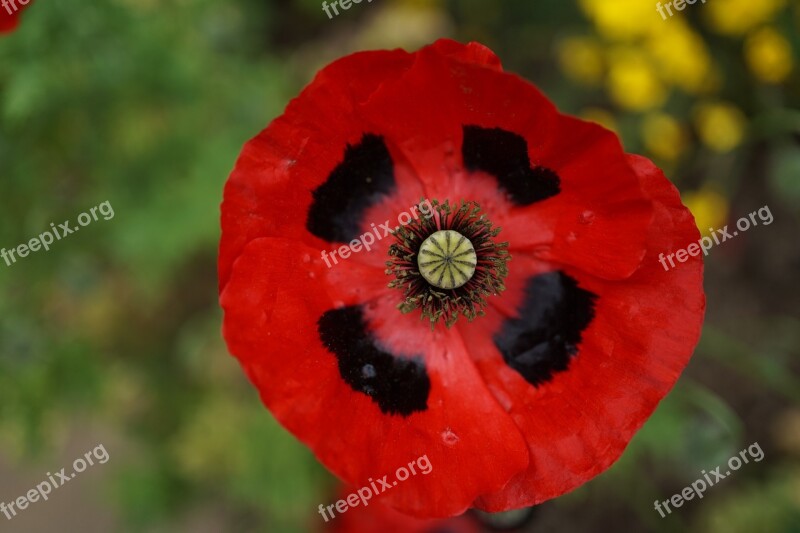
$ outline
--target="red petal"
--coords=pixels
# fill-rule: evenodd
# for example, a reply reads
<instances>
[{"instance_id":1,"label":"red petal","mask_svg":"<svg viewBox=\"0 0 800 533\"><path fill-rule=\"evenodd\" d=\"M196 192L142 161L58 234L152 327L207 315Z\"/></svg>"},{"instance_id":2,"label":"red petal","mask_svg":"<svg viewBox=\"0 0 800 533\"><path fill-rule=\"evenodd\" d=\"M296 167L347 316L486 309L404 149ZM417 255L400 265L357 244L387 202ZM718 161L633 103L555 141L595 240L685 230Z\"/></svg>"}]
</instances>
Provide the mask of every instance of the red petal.
<instances>
[{"instance_id":1,"label":"red petal","mask_svg":"<svg viewBox=\"0 0 800 533\"><path fill-rule=\"evenodd\" d=\"M499 490L514 473L526 468L528 452L517 428L489 393L455 331L447 330L418 335L419 322L410 316L399 316L417 336L411 337L395 317L394 301L376 302L376 307L390 307L393 323L380 322L381 310L371 313L377 333L391 331L390 348L402 348L402 342L414 340L416 348L422 346L431 386L427 410L406 417L385 415L367 395L354 392L342 379L335 358L320 342L314 324L325 311L334 307L337 298L347 298L346 288L335 294L325 292L315 280L322 272L302 259L313 250L280 239L259 239L250 243L237 260L230 279L220 298L225 311L224 332L230 352L239 358L265 403L282 424L313 450L322 463L350 485L365 486L370 478L377 479L426 454L436 475L415 475L380 496L384 501L407 513L422 517L447 516L464 512L478 495L487 490Z\"/></svg>"},{"instance_id":2,"label":"red petal","mask_svg":"<svg viewBox=\"0 0 800 533\"><path fill-rule=\"evenodd\" d=\"M313 81L287 108L285 113L246 145L226 186L222 212L223 237L219 257L220 289L227 282L233 262L250 239L266 236L282 236L313 243L321 249L327 249L326 244L310 235L305 228L305 215L311 202L311 192L322 183L340 160L344 146L357 143L371 127L361 114L362 107L382 85L391 84L411 66L415 56L400 50L357 53L341 59L324 68ZM456 61L483 65L487 68L500 69L499 59L487 48L477 43L465 45L442 39L431 47ZM396 162L397 198L403 199L401 211L415 205L424 194L415 174L411 172L394 145L389 145ZM373 126L375 132L381 134L384 123L380 118ZM364 218L382 222L385 218Z\"/></svg>"},{"instance_id":3,"label":"red petal","mask_svg":"<svg viewBox=\"0 0 800 533\"><path fill-rule=\"evenodd\" d=\"M584 288L598 295L596 318L584 333L579 353L572 360L568 371L560 373L549 383L534 389L504 362L479 321L476 329L463 329L466 342L490 388L509 411L528 441L531 457L529 468L514 477L503 490L481 497L475 504L482 509L496 511L533 505L570 491L604 470L620 456L628 442L675 383L690 357L699 338L705 304L702 287L702 259L696 256L667 273L658 261L658 254L671 252L698 240L699 234L689 210L681 205L677 190L649 160L636 156L628 156L628 161L639 177L642 186L656 206L655 220L648 233L648 250L641 267L630 279L618 282L607 281L573 272Z\"/></svg>"},{"instance_id":4,"label":"red petal","mask_svg":"<svg viewBox=\"0 0 800 533\"><path fill-rule=\"evenodd\" d=\"M21 11L29 6L22 6L17 1L16 8L12 7L12 4L8 3L8 8L0 5L0 33L9 33L15 30L19 24ZM8 9L12 9L12 13L8 13Z\"/></svg>"},{"instance_id":5,"label":"red petal","mask_svg":"<svg viewBox=\"0 0 800 533\"><path fill-rule=\"evenodd\" d=\"M360 108L364 118L375 124L391 146L396 147L424 183L426 198L467 198L478 201L491 220L505 229L500 238L511 241L510 251L537 248L543 260L571 264L605 279L625 279L637 268L644 254L645 229L652 218L652 208L626 161L624 152L616 136L597 125L558 114L554 107L533 85L518 77L484 65L465 63L439 53L439 47L435 45L418 51L414 64L402 77L384 85ZM527 144L531 162L553 170L560 176L562 192L554 197L524 208L508 207L507 203L474 195L472 189L486 183L495 189L494 198L501 198L496 182L487 176L466 172L459 154L465 125L499 128L522 136Z\"/></svg>"},{"instance_id":6,"label":"red petal","mask_svg":"<svg viewBox=\"0 0 800 533\"><path fill-rule=\"evenodd\" d=\"M227 283L233 263L247 243L258 237L279 236L314 243L318 249L325 249L326 243L308 233L305 226L305 216L312 201L311 192L323 182L331 171L341 160L344 147L348 144L356 144L365 132L364 122L358 115L356 109L359 103L368 99L378 86L400 75L411 63L412 55L399 51L363 52L342 58L322 70L315 79L287 108L285 113L270 124L268 128L246 144L226 185L222 213L223 236L219 255L220 289Z\"/></svg>"},{"instance_id":7,"label":"red petal","mask_svg":"<svg viewBox=\"0 0 800 533\"><path fill-rule=\"evenodd\" d=\"M539 258L573 266L604 279L626 279L637 269L644 255L646 230L653 216L653 209L628 163L616 136L598 125L561 114L556 122L550 149L541 158L542 164L557 172L561 178L562 192L551 200L512 210L512 219L505 227L503 238L509 240L512 254L519 250L534 250ZM544 247L539 245L534 248L528 245L531 224L547 226L552 237L552 245Z\"/></svg>"},{"instance_id":8,"label":"red petal","mask_svg":"<svg viewBox=\"0 0 800 533\"><path fill-rule=\"evenodd\" d=\"M328 523L329 527L327 531L334 533L432 533L437 532L446 533L480 533L481 529L476 520L472 519L466 515L442 520L422 520L413 518L403 514L385 505L368 502L368 506L349 509L343 514L337 516ZM341 491L340 499L345 500L349 494L355 493L358 489L354 489L350 492Z\"/></svg>"}]
</instances>

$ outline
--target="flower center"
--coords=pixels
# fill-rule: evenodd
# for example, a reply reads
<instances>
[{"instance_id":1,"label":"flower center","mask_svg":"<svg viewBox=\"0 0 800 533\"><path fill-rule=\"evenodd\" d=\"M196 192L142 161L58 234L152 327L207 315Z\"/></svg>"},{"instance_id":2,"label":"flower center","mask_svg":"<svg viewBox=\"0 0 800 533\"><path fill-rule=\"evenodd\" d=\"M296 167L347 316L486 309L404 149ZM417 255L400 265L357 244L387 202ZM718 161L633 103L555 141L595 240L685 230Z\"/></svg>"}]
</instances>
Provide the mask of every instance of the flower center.
<instances>
[{"instance_id":1,"label":"flower center","mask_svg":"<svg viewBox=\"0 0 800 533\"><path fill-rule=\"evenodd\" d=\"M446 289L454 289L462 286L472 278L475 271L477 258L473 245L464 235L452 230L440 230L432 234L422 243L417 259L418 266L421 274L428 283L436 287Z\"/></svg>"},{"instance_id":2,"label":"flower center","mask_svg":"<svg viewBox=\"0 0 800 533\"><path fill-rule=\"evenodd\" d=\"M437 200L424 200L419 207L419 212L426 215L411 221L393 232L397 241L390 246L386 274L395 276L388 286L403 290L404 300L397 306L401 312L408 313L420 308L423 318L429 318L432 329L441 318L449 328L461 315L470 320L485 314L486 297L498 294L506 289L503 282L508 273L506 264L510 257L507 250L508 242L498 243L493 240L501 231L487 220L476 203L463 201L457 206L450 207L449 200L441 205Z\"/></svg>"}]
</instances>

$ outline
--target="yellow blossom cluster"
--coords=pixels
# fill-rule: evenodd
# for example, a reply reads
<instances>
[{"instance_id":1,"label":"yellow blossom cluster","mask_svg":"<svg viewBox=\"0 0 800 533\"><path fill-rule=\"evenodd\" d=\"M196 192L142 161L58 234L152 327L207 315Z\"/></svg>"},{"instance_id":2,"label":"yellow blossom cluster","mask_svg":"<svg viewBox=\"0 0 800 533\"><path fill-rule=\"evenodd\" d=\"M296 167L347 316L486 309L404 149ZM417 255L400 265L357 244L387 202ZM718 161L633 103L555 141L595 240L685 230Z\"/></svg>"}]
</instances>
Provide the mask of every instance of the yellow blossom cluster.
<instances>
[{"instance_id":1,"label":"yellow blossom cluster","mask_svg":"<svg viewBox=\"0 0 800 533\"><path fill-rule=\"evenodd\" d=\"M740 60L759 84L781 84L794 73L794 58L791 44L778 28L781 17L785 16L787 0L718 0L694 3L666 18L659 15L656 0L579 0L580 7L595 29L595 35L568 36L559 42L557 52L558 63L566 76L583 85L604 89L614 107L641 115L641 136L645 146L652 155L665 161L677 160L689 145L692 138L698 138L710 151L727 152L739 146L746 137L747 119L737 105L718 97L727 82L702 32L690 23L686 15L689 7L697 12L691 19L701 19L706 31L738 42L741 50ZM684 121L666 110L676 98L686 101L694 101ZM614 115L600 116L603 110L592 108L583 114L609 126L614 123Z\"/></svg>"}]
</instances>

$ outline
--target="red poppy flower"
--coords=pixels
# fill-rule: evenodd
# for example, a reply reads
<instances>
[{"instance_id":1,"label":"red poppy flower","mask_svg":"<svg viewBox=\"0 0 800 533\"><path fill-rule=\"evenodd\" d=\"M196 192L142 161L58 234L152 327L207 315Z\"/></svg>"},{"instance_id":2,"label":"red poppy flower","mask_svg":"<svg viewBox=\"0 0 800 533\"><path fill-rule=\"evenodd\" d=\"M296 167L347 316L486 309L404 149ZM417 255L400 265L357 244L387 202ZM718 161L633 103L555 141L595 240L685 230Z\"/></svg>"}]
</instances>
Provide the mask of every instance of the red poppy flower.
<instances>
[{"instance_id":1,"label":"red poppy flower","mask_svg":"<svg viewBox=\"0 0 800 533\"><path fill-rule=\"evenodd\" d=\"M429 475L414 475L379 495L380 501L417 517L452 516L472 507L496 512L532 505L574 489L611 465L680 375L698 339L704 311L701 258L692 255L667 272L657 258L696 241L700 235L674 187L649 160L624 153L616 136L599 126L563 115L529 82L503 71L498 58L484 46L443 40L412 54L401 50L356 53L328 65L271 125L246 145L224 190L219 270L224 337L273 414L335 474L352 486L364 486L426 453L433 468Z\"/></svg>"},{"instance_id":2,"label":"red poppy flower","mask_svg":"<svg viewBox=\"0 0 800 533\"><path fill-rule=\"evenodd\" d=\"M32 0L25 0L24 3L20 0L4 0L0 6L0 33L10 32L16 29L19 24L20 13L26 8L31 5Z\"/></svg>"}]
</instances>

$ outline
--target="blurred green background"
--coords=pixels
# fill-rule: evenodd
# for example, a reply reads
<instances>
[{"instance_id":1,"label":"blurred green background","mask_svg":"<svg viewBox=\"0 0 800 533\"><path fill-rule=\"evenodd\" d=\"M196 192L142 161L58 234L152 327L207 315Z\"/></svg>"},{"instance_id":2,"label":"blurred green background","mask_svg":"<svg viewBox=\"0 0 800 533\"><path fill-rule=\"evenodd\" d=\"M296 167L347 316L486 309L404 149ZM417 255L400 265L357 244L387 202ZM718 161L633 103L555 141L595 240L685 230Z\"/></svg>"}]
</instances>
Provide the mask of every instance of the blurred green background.
<instances>
[{"instance_id":1,"label":"blurred green background","mask_svg":"<svg viewBox=\"0 0 800 533\"><path fill-rule=\"evenodd\" d=\"M706 262L707 318L701 343L683 378L613 468L573 493L536 508L528 531L800 532L800 238L800 3L786 0L708 0L663 21L652 0L468 0L363 2L329 21L318 0L103 0L95 2L36 1L25 11L18 31L0 37L0 247L11 248L108 199L116 215L9 267L0 263L0 500L8 502L101 442L111 457L9 522L0 516L1 531L317 531L323 525L316 505L333 501L338 483L268 413L221 340L215 263L222 187L244 142L267 125L323 64L360 49L403 47L411 51L440 37L480 41L493 49L509 69L536 83L563 111L602 123L620 134L627 150L651 156L679 188L702 229L722 227L767 204L775 218L712 250ZM766 459L750 464L663 520L652 507L756 440Z\"/></svg>"}]
</instances>

